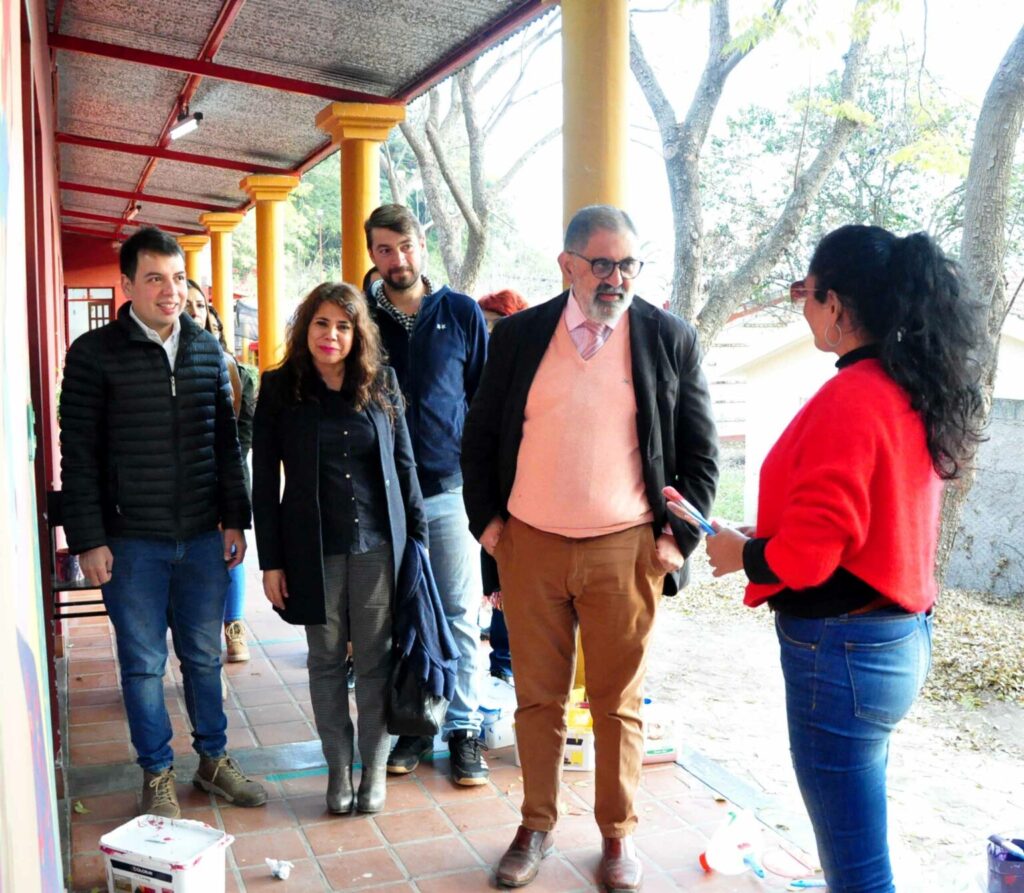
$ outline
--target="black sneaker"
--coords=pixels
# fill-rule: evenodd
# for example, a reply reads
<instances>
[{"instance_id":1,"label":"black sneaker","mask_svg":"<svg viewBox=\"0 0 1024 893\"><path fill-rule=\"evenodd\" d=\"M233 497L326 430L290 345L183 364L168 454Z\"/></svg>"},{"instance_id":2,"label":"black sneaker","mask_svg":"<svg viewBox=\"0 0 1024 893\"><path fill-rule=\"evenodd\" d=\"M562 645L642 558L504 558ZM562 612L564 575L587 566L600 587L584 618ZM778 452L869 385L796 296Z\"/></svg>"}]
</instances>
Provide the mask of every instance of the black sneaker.
<instances>
[{"instance_id":1,"label":"black sneaker","mask_svg":"<svg viewBox=\"0 0 1024 893\"><path fill-rule=\"evenodd\" d=\"M433 738L413 736L400 736L387 761L387 773L392 774L406 774L412 772L419 764L421 758L433 752Z\"/></svg>"},{"instance_id":2,"label":"black sneaker","mask_svg":"<svg viewBox=\"0 0 1024 893\"><path fill-rule=\"evenodd\" d=\"M511 672L501 669L492 668L490 671L490 676L508 684L514 686L514 677Z\"/></svg>"},{"instance_id":3,"label":"black sneaker","mask_svg":"<svg viewBox=\"0 0 1024 893\"><path fill-rule=\"evenodd\" d=\"M470 786L485 784L489 777L489 769L481 753L482 743L474 730L455 730L449 737L451 775L452 781L459 785Z\"/></svg>"}]
</instances>

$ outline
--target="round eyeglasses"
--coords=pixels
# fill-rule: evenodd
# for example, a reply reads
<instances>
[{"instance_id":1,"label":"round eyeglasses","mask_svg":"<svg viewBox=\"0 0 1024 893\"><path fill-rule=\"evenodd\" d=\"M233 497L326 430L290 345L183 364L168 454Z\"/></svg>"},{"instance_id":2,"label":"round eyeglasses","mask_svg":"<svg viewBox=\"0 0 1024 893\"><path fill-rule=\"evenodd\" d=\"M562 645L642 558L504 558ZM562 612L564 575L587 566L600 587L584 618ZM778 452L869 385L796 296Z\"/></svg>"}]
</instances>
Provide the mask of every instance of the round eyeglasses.
<instances>
[{"instance_id":1,"label":"round eyeglasses","mask_svg":"<svg viewBox=\"0 0 1024 893\"><path fill-rule=\"evenodd\" d=\"M644 265L644 261L633 258L627 258L617 261L606 258L589 258L572 250L566 252L589 263L594 276L600 279L604 279L612 275L613 272L617 267L623 279L633 279L639 275Z\"/></svg>"}]
</instances>

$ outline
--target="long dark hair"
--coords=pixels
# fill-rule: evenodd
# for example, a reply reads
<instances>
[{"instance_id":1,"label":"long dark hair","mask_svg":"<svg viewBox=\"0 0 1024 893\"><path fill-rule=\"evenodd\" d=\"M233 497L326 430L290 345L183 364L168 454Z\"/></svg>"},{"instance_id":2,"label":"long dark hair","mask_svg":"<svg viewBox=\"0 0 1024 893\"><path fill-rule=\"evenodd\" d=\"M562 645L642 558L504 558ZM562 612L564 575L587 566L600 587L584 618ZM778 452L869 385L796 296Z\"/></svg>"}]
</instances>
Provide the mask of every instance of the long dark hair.
<instances>
[{"instance_id":1,"label":"long dark hair","mask_svg":"<svg viewBox=\"0 0 1024 893\"><path fill-rule=\"evenodd\" d=\"M982 306L968 295L959 266L945 254L927 233L920 232L901 238L877 226L848 225L831 232L817 244L808 272L816 279L814 299L824 303L828 289L835 292L858 326L878 345L880 361L888 374L909 394L912 407L922 416L933 467L943 480L956 478L982 439L982 397L979 355L983 337Z\"/></svg>"},{"instance_id":2,"label":"long dark hair","mask_svg":"<svg viewBox=\"0 0 1024 893\"><path fill-rule=\"evenodd\" d=\"M225 338L223 324L218 313L214 307L212 301L198 283L191 279L187 279L187 292L195 291L203 296L206 307L207 313L204 325L204 330L214 335L212 320L216 321L218 328L215 336L218 340L223 351L230 353ZM189 295L187 302L192 301Z\"/></svg>"},{"instance_id":3,"label":"long dark hair","mask_svg":"<svg viewBox=\"0 0 1024 893\"><path fill-rule=\"evenodd\" d=\"M344 312L352 322L354 333L352 348L345 359L342 392L357 410L363 410L373 401L393 419L395 410L381 373L383 362L378 330L370 316L365 296L355 287L347 283L325 282L315 287L297 308L287 329L285 355L277 367L286 372L291 396L296 402L317 401L316 386L319 379L308 345L309 328L320 307L325 303L333 305Z\"/></svg>"}]
</instances>

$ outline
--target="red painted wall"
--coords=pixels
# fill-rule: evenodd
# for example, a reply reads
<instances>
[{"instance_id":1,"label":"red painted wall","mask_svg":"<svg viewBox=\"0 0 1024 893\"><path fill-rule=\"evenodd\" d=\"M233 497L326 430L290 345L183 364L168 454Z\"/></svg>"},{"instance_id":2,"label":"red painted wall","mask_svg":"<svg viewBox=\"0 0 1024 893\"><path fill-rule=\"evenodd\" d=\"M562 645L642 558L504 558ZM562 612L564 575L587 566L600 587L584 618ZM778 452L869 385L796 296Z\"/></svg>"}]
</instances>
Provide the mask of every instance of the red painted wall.
<instances>
[{"instance_id":1,"label":"red painted wall","mask_svg":"<svg viewBox=\"0 0 1024 893\"><path fill-rule=\"evenodd\" d=\"M117 250L113 248L110 240L70 233L64 233L61 240L62 244L63 275L64 283L67 288L98 286L115 288L115 300L114 313L127 300L120 289L120 276Z\"/></svg>"}]
</instances>

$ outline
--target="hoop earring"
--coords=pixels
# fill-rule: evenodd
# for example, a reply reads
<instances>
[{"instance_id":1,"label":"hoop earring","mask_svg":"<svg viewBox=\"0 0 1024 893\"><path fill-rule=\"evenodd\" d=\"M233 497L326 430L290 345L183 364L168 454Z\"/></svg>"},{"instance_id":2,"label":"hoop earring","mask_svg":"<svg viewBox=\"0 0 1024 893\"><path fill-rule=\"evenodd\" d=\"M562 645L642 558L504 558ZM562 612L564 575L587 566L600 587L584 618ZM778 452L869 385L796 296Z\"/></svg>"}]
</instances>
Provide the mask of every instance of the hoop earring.
<instances>
[{"instance_id":1,"label":"hoop earring","mask_svg":"<svg viewBox=\"0 0 1024 893\"><path fill-rule=\"evenodd\" d=\"M834 348L838 346L842 339L843 335L842 329L838 323L831 323L827 326L823 336L824 340L827 346L831 348ZM833 341L829 336L829 331L834 327L837 334Z\"/></svg>"}]
</instances>

